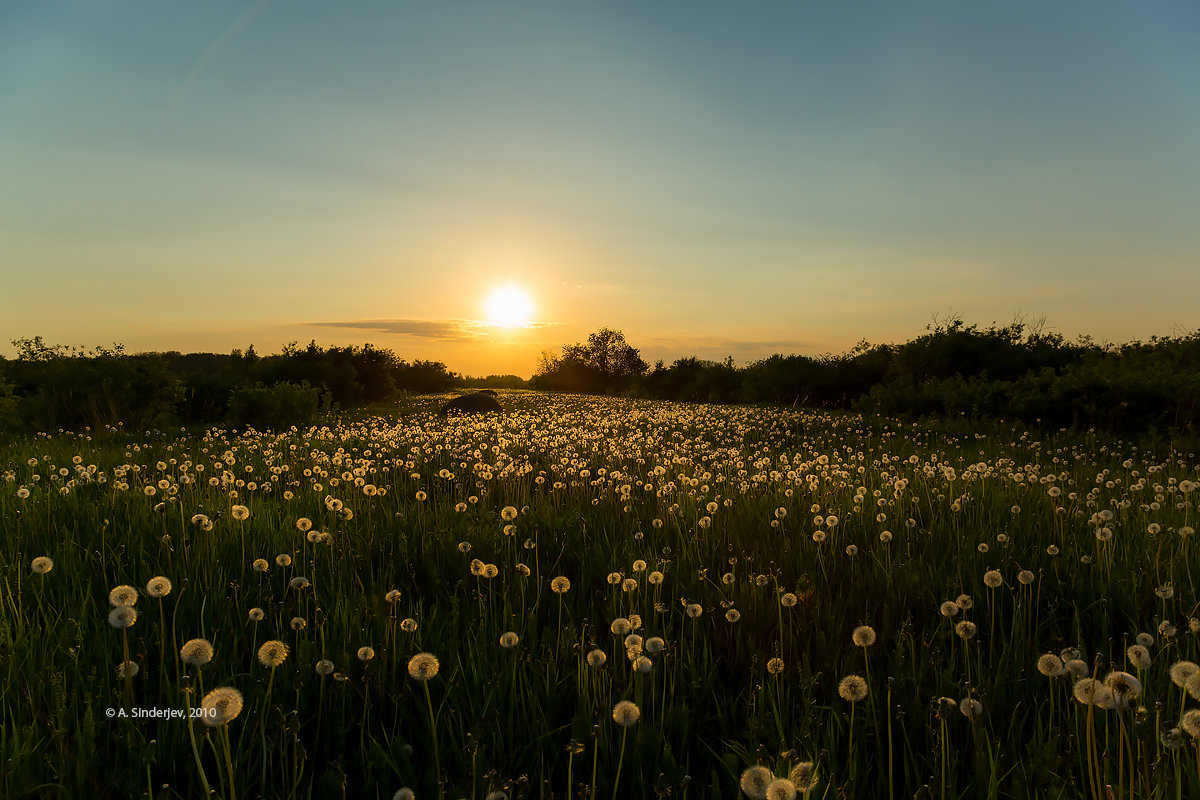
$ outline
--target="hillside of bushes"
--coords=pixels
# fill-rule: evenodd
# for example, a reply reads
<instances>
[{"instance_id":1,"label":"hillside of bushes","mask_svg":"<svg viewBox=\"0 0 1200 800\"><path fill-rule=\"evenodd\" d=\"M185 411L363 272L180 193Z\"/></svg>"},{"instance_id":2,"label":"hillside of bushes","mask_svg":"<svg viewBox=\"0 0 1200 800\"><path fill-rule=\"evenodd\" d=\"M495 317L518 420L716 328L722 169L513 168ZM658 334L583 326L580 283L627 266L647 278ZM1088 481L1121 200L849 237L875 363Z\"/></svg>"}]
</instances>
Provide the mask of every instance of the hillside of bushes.
<instances>
[{"instance_id":1,"label":"hillside of bushes","mask_svg":"<svg viewBox=\"0 0 1200 800\"><path fill-rule=\"evenodd\" d=\"M739 367L730 359L720 362L687 357L649 367L619 332L603 330L584 343L564 347L561 356L546 355L532 384L548 390L634 394L649 398L702 403L771 403L876 413L903 418L938 417L1007 419L1045 427L1093 428L1113 433L1200 432L1200 332L1117 345L1100 345L1086 338L1074 341L1023 323L982 328L954 319L931 325L923 335L902 344L860 344L842 355L776 355Z\"/></svg>"}]
</instances>

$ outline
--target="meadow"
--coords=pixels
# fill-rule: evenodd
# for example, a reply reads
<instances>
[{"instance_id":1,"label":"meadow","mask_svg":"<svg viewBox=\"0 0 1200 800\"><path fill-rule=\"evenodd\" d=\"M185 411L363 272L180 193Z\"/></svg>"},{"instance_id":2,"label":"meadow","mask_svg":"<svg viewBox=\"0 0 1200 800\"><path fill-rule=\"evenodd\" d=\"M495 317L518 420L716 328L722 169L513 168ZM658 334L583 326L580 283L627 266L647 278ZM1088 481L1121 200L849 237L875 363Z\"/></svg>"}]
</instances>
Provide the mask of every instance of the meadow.
<instances>
[{"instance_id":1,"label":"meadow","mask_svg":"<svg viewBox=\"0 0 1200 800\"><path fill-rule=\"evenodd\" d=\"M10 438L0 446L0 796L192 798L721 798L1180 798L1200 796L1200 606L1194 585L1196 454L1088 433L1039 433L1020 426L904 422L840 412L503 392L504 414L446 419L435 412L444 396L414 396L387 410L284 432L97 430Z\"/></svg>"}]
</instances>

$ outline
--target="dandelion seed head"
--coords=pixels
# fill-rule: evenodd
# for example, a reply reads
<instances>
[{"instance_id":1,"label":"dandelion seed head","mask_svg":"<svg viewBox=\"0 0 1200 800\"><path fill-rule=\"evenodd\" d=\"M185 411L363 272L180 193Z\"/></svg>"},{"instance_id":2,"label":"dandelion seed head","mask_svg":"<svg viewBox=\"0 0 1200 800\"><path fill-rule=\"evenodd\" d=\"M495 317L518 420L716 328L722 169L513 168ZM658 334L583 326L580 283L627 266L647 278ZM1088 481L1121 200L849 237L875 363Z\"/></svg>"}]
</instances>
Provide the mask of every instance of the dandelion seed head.
<instances>
[{"instance_id":1,"label":"dandelion seed head","mask_svg":"<svg viewBox=\"0 0 1200 800\"><path fill-rule=\"evenodd\" d=\"M208 639L196 638L186 642L180 649L180 658L189 665L198 666L208 663L213 658L214 650L212 643Z\"/></svg>"},{"instance_id":2,"label":"dandelion seed head","mask_svg":"<svg viewBox=\"0 0 1200 800\"><path fill-rule=\"evenodd\" d=\"M155 598L160 598L169 595L173 589L171 581L167 578L162 576L156 576L149 580L146 587L146 592L148 596Z\"/></svg>"},{"instance_id":3,"label":"dandelion seed head","mask_svg":"<svg viewBox=\"0 0 1200 800\"><path fill-rule=\"evenodd\" d=\"M265 618L265 613L262 608L254 607L248 613L248 618L254 622L258 622Z\"/></svg>"},{"instance_id":4,"label":"dandelion seed head","mask_svg":"<svg viewBox=\"0 0 1200 800\"><path fill-rule=\"evenodd\" d=\"M795 800L797 793L797 788L791 780L784 778L775 778L767 787L765 794L765 800Z\"/></svg>"},{"instance_id":5,"label":"dandelion seed head","mask_svg":"<svg viewBox=\"0 0 1200 800\"><path fill-rule=\"evenodd\" d=\"M1152 661L1149 650L1145 646L1135 644L1129 647L1127 651L1127 656L1132 666L1139 670L1144 670L1149 668Z\"/></svg>"},{"instance_id":6,"label":"dandelion seed head","mask_svg":"<svg viewBox=\"0 0 1200 800\"><path fill-rule=\"evenodd\" d=\"M109 601L112 606L131 606L135 605L139 597L137 589L132 586L126 585L119 585L111 590L109 594Z\"/></svg>"},{"instance_id":7,"label":"dandelion seed head","mask_svg":"<svg viewBox=\"0 0 1200 800\"><path fill-rule=\"evenodd\" d=\"M866 648L872 646L876 641L877 637L875 629L868 625L862 625L855 628L852 634L852 641L855 646Z\"/></svg>"},{"instance_id":8,"label":"dandelion seed head","mask_svg":"<svg viewBox=\"0 0 1200 800\"><path fill-rule=\"evenodd\" d=\"M364 646L359 648L356 654L357 657L360 662L367 663L374 659L375 655L375 652L373 648L369 646Z\"/></svg>"},{"instance_id":9,"label":"dandelion seed head","mask_svg":"<svg viewBox=\"0 0 1200 800\"><path fill-rule=\"evenodd\" d=\"M1200 672L1200 665L1190 661L1182 660L1174 663L1169 670L1170 678L1175 685L1182 688L1190 678Z\"/></svg>"},{"instance_id":10,"label":"dandelion seed head","mask_svg":"<svg viewBox=\"0 0 1200 800\"><path fill-rule=\"evenodd\" d=\"M959 704L959 711L969 720L973 722L980 718L983 712L983 706L981 702L975 699L967 697L961 700Z\"/></svg>"},{"instance_id":11,"label":"dandelion seed head","mask_svg":"<svg viewBox=\"0 0 1200 800\"><path fill-rule=\"evenodd\" d=\"M1046 653L1039 658L1037 662L1037 668L1040 673L1048 677L1059 677L1066 671L1062 660L1059 656L1052 653Z\"/></svg>"},{"instance_id":12,"label":"dandelion seed head","mask_svg":"<svg viewBox=\"0 0 1200 800\"><path fill-rule=\"evenodd\" d=\"M316 663L315 668L316 673L322 677L330 675L334 671L335 667L334 662L324 658Z\"/></svg>"},{"instance_id":13,"label":"dandelion seed head","mask_svg":"<svg viewBox=\"0 0 1200 800\"><path fill-rule=\"evenodd\" d=\"M740 787L745 794L754 800L765 800L768 787L774 778L770 770L762 766L754 766L745 770L740 777Z\"/></svg>"},{"instance_id":14,"label":"dandelion seed head","mask_svg":"<svg viewBox=\"0 0 1200 800\"><path fill-rule=\"evenodd\" d=\"M1086 662L1079 658L1075 658L1064 661L1064 667L1069 674L1076 678L1082 678L1090 675L1090 670Z\"/></svg>"},{"instance_id":15,"label":"dandelion seed head","mask_svg":"<svg viewBox=\"0 0 1200 800\"><path fill-rule=\"evenodd\" d=\"M1112 694L1116 708L1128 708L1142 692L1142 684L1136 677L1129 673L1121 671L1112 671L1104 678L1104 685Z\"/></svg>"},{"instance_id":16,"label":"dandelion seed head","mask_svg":"<svg viewBox=\"0 0 1200 800\"><path fill-rule=\"evenodd\" d=\"M53 569L54 564L53 560L45 556L40 556L32 560L31 565L31 569L33 573L43 575L49 572Z\"/></svg>"},{"instance_id":17,"label":"dandelion seed head","mask_svg":"<svg viewBox=\"0 0 1200 800\"><path fill-rule=\"evenodd\" d=\"M1194 699L1200 700L1200 673L1195 673L1190 676L1183 685L1184 691Z\"/></svg>"},{"instance_id":18,"label":"dandelion seed head","mask_svg":"<svg viewBox=\"0 0 1200 800\"><path fill-rule=\"evenodd\" d=\"M437 675L440 667L440 661L431 653L423 652L415 655L408 661L408 671L411 677L419 681L426 682Z\"/></svg>"},{"instance_id":19,"label":"dandelion seed head","mask_svg":"<svg viewBox=\"0 0 1200 800\"><path fill-rule=\"evenodd\" d=\"M858 702L864 699L868 693L868 686L865 680L861 676L855 675L848 675L841 680L838 687L839 696L844 700L851 702Z\"/></svg>"},{"instance_id":20,"label":"dandelion seed head","mask_svg":"<svg viewBox=\"0 0 1200 800\"><path fill-rule=\"evenodd\" d=\"M133 625L137 618L138 612L130 605L116 605L110 612L108 616L108 622L111 627L118 629L126 629Z\"/></svg>"},{"instance_id":21,"label":"dandelion seed head","mask_svg":"<svg viewBox=\"0 0 1200 800\"><path fill-rule=\"evenodd\" d=\"M519 635L512 631L507 631L501 635L499 642L502 647L509 649L516 647L519 642Z\"/></svg>"},{"instance_id":22,"label":"dandelion seed head","mask_svg":"<svg viewBox=\"0 0 1200 800\"><path fill-rule=\"evenodd\" d=\"M227 724L237 717L243 709L244 701L242 694L238 690L231 687L220 687L209 692L201 701L201 708L208 712L201 716L202 721L211 728Z\"/></svg>"},{"instance_id":23,"label":"dandelion seed head","mask_svg":"<svg viewBox=\"0 0 1200 800\"><path fill-rule=\"evenodd\" d=\"M641 714L639 707L631 701L624 700L617 703L614 707L612 713L612 718L617 724L627 728L633 725L639 721Z\"/></svg>"},{"instance_id":24,"label":"dandelion seed head","mask_svg":"<svg viewBox=\"0 0 1200 800\"><path fill-rule=\"evenodd\" d=\"M818 783L817 771L814 762L806 761L797 764L793 767L790 773L789 778L793 783L798 791L805 792L811 791Z\"/></svg>"},{"instance_id":25,"label":"dandelion seed head","mask_svg":"<svg viewBox=\"0 0 1200 800\"><path fill-rule=\"evenodd\" d=\"M280 666L286 659L289 653L289 648L284 642L277 640L269 640L260 646L257 653L258 660L266 667L274 668Z\"/></svg>"},{"instance_id":26,"label":"dandelion seed head","mask_svg":"<svg viewBox=\"0 0 1200 800\"><path fill-rule=\"evenodd\" d=\"M1182 747L1184 743L1183 734L1184 733L1181 727L1175 727L1164 731L1160 735L1160 740L1163 746L1169 750L1177 750Z\"/></svg>"}]
</instances>

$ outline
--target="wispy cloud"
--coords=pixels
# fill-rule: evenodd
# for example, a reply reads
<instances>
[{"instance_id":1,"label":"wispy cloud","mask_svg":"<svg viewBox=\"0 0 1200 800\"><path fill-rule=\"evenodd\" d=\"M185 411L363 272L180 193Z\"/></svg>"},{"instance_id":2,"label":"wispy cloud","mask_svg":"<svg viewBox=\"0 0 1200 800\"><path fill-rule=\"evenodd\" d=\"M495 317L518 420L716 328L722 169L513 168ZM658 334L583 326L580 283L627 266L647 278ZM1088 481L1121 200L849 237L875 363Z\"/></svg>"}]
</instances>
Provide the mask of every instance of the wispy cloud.
<instances>
[{"instance_id":1,"label":"wispy cloud","mask_svg":"<svg viewBox=\"0 0 1200 800\"><path fill-rule=\"evenodd\" d=\"M486 340L492 331L499 327L494 323L477 320L462 320L375 319L332 322L309 322L308 326L366 330L395 335L446 342L478 342ZM552 327L562 324L553 322L530 322L520 326L520 329L533 330Z\"/></svg>"},{"instance_id":2,"label":"wispy cloud","mask_svg":"<svg viewBox=\"0 0 1200 800\"><path fill-rule=\"evenodd\" d=\"M269 4L272 0L261 0L246 11L215 40L197 61L184 79L174 91L168 103L167 110L172 110L183 100L192 84L200 74L227 43L255 16Z\"/></svg>"}]
</instances>

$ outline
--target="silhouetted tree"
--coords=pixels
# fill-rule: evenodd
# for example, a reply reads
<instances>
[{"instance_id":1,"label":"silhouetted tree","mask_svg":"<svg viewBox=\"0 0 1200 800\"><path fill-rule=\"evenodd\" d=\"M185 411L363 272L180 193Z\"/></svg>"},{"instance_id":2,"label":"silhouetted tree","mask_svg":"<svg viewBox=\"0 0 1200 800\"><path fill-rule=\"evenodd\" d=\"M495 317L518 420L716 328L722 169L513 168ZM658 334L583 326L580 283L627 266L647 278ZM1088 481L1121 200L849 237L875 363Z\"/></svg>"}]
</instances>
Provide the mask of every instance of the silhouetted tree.
<instances>
[{"instance_id":1,"label":"silhouetted tree","mask_svg":"<svg viewBox=\"0 0 1200 800\"><path fill-rule=\"evenodd\" d=\"M592 393L615 393L627 389L635 378L646 372L648 365L640 356L639 351L628 344L621 332L607 328L602 328L589 336L586 344L565 345L562 349L562 355L557 357L548 351L543 353L538 371L533 380L535 387Z\"/></svg>"}]
</instances>

